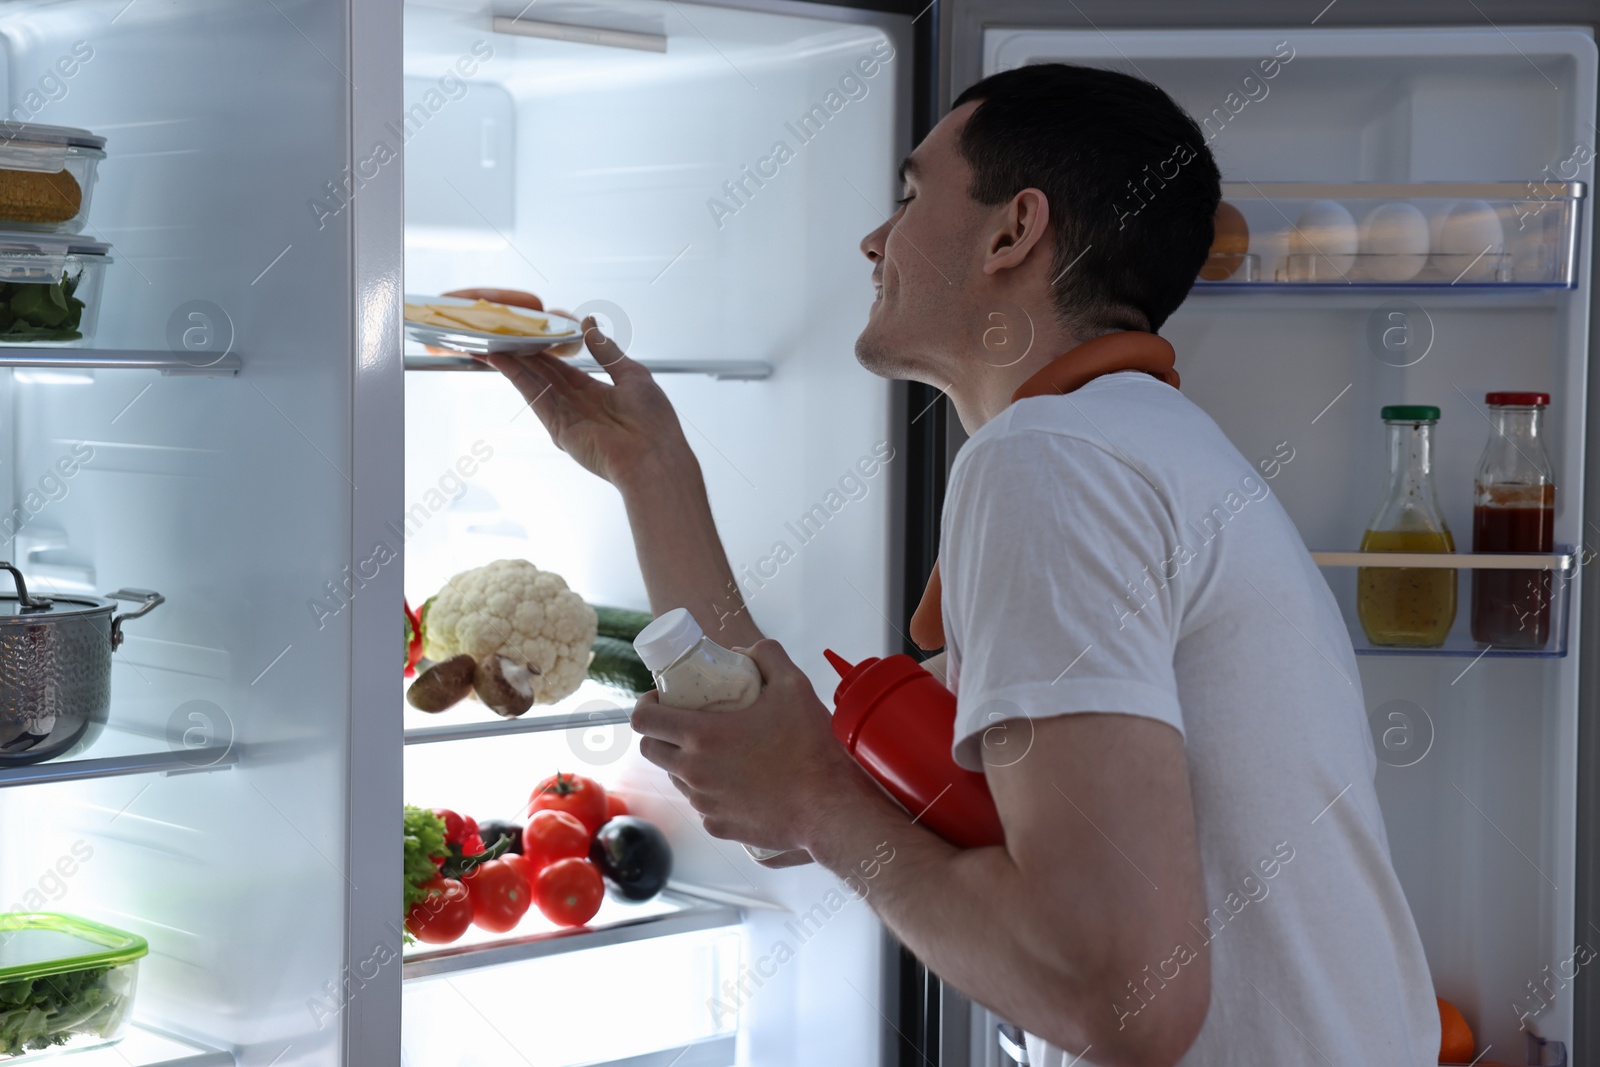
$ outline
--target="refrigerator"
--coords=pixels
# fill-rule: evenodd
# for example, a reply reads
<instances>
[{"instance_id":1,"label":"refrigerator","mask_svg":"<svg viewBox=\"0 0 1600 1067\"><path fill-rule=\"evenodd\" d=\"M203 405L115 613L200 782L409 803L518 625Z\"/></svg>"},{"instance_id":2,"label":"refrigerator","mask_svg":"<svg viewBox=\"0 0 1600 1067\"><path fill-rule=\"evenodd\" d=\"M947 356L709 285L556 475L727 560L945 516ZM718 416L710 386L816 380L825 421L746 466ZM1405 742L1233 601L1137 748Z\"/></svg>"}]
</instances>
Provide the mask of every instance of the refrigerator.
<instances>
[{"instance_id":1,"label":"refrigerator","mask_svg":"<svg viewBox=\"0 0 1600 1067\"><path fill-rule=\"evenodd\" d=\"M0 768L0 896L10 909L81 914L147 939L130 1035L79 1064L248 1065L1008 1065L1006 1022L928 973L825 871L760 869L736 844L711 840L626 730L627 700L597 684L512 720L468 703L434 716L407 707L397 673L401 597L415 606L463 569L510 557L556 572L591 604L648 607L618 496L559 452L508 383L404 338L401 299L475 285L531 289L554 308L592 314L648 366L682 415L742 594L829 701L836 679L821 649L854 658L910 649L905 626L935 555L944 477L963 434L936 390L870 377L851 355L871 297L859 240L893 211L896 166L963 88L989 73L1048 59L1107 66L1154 80L1203 123L1232 202L1261 239L1244 271L1200 284L1167 325L1185 388L1252 462L1277 460L1269 484L1319 557L1357 642L1389 843L1440 994L1460 1006L1493 1060L1585 1063L1595 1017L1580 948L1600 945L1593 896L1593 664L1581 587L1600 527L1587 511L1595 9L1578 3L1383 6L1036 2L426 2L74 1L0 6L9 117L85 128L108 137L86 236L112 245L96 335L80 349L0 345L0 494L17 520L2 551L41 589L69 595L140 586L166 595L114 656L110 724L90 748L55 761ZM1549 391L1548 444L1557 486L1551 645L1532 654L1483 653L1459 620L1444 649L1395 655L1362 646L1350 558L1383 489L1382 404L1439 404L1440 498L1464 551L1487 389ZM677 857L670 889L648 905L607 904L587 929L559 932L533 915L510 934L405 948L400 938L401 804L514 818L537 781L559 770L592 775L666 832ZM1454 279L1429 269L1400 282L1311 276L1291 261L1290 224L1316 199L1363 211L1400 200L1434 218L1465 199L1492 203L1508 244ZM60 457L91 450L73 478L51 478Z\"/></svg>"}]
</instances>

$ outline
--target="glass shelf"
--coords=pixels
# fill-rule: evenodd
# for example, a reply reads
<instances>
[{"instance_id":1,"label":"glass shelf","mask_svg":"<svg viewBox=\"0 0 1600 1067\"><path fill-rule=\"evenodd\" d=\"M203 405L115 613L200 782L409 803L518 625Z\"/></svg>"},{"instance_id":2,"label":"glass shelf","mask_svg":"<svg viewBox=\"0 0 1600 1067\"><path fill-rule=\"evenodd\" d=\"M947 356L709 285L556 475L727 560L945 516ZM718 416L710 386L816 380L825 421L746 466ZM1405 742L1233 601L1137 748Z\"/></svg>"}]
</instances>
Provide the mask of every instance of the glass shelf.
<instances>
[{"instance_id":1,"label":"glass shelf","mask_svg":"<svg viewBox=\"0 0 1600 1067\"><path fill-rule=\"evenodd\" d=\"M197 1042L163 1033L134 1021L118 1043L66 1053L57 1053L66 1057L61 1062L70 1063L72 1067L235 1067L236 1059L230 1052L209 1048ZM23 1063L46 1062L46 1057L23 1058ZM57 1060L52 1056L47 1061L53 1063Z\"/></svg>"},{"instance_id":2,"label":"glass shelf","mask_svg":"<svg viewBox=\"0 0 1600 1067\"><path fill-rule=\"evenodd\" d=\"M440 713L424 713L403 701L402 719L405 745L413 745L476 739L506 735L551 732L626 724L637 698L592 680L586 680L576 692L555 705L536 707L518 718L501 717L471 696Z\"/></svg>"},{"instance_id":3,"label":"glass shelf","mask_svg":"<svg viewBox=\"0 0 1600 1067\"><path fill-rule=\"evenodd\" d=\"M241 365L239 354L230 352L216 355L214 362L207 362L211 357L209 353L195 352L186 357L167 351L112 350L53 348L0 345L0 367L43 368L70 370L95 369L119 369L158 370L167 375L202 376L218 377L236 375Z\"/></svg>"},{"instance_id":4,"label":"glass shelf","mask_svg":"<svg viewBox=\"0 0 1600 1067\"><path fill-rule=\"evenodd\" d=\"M744 916L740 908L732 904L703 899L671 888L642 903L623 903L607 897L590 925L568 929L553 925L533 908L511 934L490 934L473 925L461 939L448 945L411 944L404 951L403 978L409 980L695 931L739 926Z\"/></svg>"},{"instance_id":5,"label":"glass shelf","mask_svg":"<svg viewBox=\"0 0 1600 1067\"><path fill-rule=\"evenodd\" d=\"M757 360L664 360L642 359L641 363L656 374L695 374L708 376L718 380L764 380L772 375L772 364ZM405 370L410 371L493 371L492 367L474 357L466 355L435 355L413 350L409 344L404 359ZM578 369L593 374L602 374L605 370L591 357L573 357L563 361Z\"/></svg>"},{"instance_id":6,"label":"glass shelf","mask_svg":"<svg viewBox=\"0 0 1600 1067\"><path fill-rule=\"evenodd\" d=\"M0 765L0 788L25 785L112 777L150 773L177 774L227 769L240 762L237 745L184 748L172 748L159 739L107 726L99 737L81 752L37 763L22 765Z\"/></svg>"},{"instance_id":7,"label":"glass shelf","mask_svg":"<svg viewBox=\"0 0 1600 1067\"><path fill-rule=\"evenodd\" d=\"M1392 552L1311 552L1312 558L1319 566L1333 570L1328 580L1343 611L1356 655L1399 656L1437 656L1467 658L1558 658L1567 655L1569 589L1576 576L1576 556L1569 546L1559 546L1555 553L1414 553ZM1373 645L1366 637L1355 609L1357 568L1449 569L1456 572L1456 618L1443 644L1436 647L1402 647ZM1549 605L1549 636L1541 648L1499 647L1474 640L1471 634L1472 596L1470 574L1476 570L1525 572L1529 580L1542 586L1539 598Z\"/></svg>"},{"instance_id":8,"label":"glass shelf","mask_svg":"<svg viewBox=\"0 0 1600 1067\"><path fill-rule=\"evenodd\" d=\"M407 725L404 731L404 744L410 745L462 740L522 733L533 733L624 724L629 722L630 714L627 707L614 710L571 712L539 715L530 713L516 718L502 718L484 708L480 717L459 717L457 721L421 726ZM408 724L417 716L425 715L408 707L406 717ZM450 715L458 709L450 709L432 719Z\"/></svg>"},{"instance_id":9,"label":"glass shelf","mask_svg":"<svg viewBox=\"0 0 1600 1067\"><path fill-rule=\"evenodd\" d=\"M1222 182L1224 207L1219 210L1218 235L1193 291L1296 290L1375 290L1456 291L1573 289L1576 284L1579 205L1587 193L1583 182L1503 182L1335 183Z\"/></svg>"}]
</instances>

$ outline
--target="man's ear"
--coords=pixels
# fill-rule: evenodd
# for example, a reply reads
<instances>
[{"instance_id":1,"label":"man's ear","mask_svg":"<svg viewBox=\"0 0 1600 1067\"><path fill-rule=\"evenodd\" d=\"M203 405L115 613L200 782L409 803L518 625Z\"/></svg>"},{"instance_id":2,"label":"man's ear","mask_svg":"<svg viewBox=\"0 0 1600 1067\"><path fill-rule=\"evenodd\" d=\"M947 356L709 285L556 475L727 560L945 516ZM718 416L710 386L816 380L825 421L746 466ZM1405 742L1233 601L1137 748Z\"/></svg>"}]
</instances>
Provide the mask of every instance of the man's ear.
<instances>
[{"instance_id":1,"label":"man's ear","mask_svg":"<svg viewBox=\"0 0 1600 1067\"><path fill-rule=\"evenodd\" d=\"M1044 239L1049 228L1050 216L1048 199L1041 190L1031 187L1018 192L997 214L997 224L990 238L983 269L985 274L993 274L1001 270L1019 268L1036 249L1048 255L1049 247Z\"/></svg>"}]
</instances>

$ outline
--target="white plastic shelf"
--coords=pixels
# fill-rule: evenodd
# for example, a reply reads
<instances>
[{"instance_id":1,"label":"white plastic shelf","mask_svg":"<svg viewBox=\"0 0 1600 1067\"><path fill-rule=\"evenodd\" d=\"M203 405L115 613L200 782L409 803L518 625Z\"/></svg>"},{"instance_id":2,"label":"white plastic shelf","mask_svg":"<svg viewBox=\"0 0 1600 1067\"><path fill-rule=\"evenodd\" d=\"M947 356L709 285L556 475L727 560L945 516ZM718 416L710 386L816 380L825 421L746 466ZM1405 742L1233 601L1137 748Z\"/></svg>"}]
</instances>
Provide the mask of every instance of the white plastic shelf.
<instances>
[{"instance_id":1,"label":"white plastic shelf","mask_svg":"<svg viewBox=\"0 0 1600 1067\"><path fill-rule=\"evenodd\" d=\"M210 354L198 352L183 356L167 351L122 350L82 348L38 347L0 345L0 367L47 368L63 370L110 369L158 370L167 375L202 376L235 376L242 365L239 355L231 352L216 355L213 362Z\"/></svg>"},{"instance_id":2,"label":"white plastic shelf","mask_svg":"<svg viewBox=\"0 0 1600 1067\"><path fill-rule=\"evenodd\" d=\"M564 929L548 922L535 910L531 910L511 934L490 934L473 926L459 941L438 947L417 942L405 949L402 978L408 980L697 931L737 926L743 921L742 909L732 904L700 898L669 888L647 902L623 903L607 897L590 925Z\"/></svg>"}]
</instances>

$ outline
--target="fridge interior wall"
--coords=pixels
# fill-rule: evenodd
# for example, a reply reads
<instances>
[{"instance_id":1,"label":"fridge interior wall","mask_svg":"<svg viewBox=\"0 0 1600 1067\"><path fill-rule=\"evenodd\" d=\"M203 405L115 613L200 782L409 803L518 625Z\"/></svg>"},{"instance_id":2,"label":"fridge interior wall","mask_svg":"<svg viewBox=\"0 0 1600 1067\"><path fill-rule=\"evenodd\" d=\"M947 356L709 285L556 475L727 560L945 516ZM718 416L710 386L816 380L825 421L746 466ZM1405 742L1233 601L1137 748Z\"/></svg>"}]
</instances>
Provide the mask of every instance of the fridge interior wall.
<instances>
[{"instance_id":1,"label":"fridge interior wall","mask_svg":"<svg viewBox=\"0 0 1600 1067\"><path fill-rule=\"evenodd\" d=\"M666 36L665 54L496 34L482 4L406 5L406 291L423 295L473 285L530 289L556 308L593 313L639 359L764 360L773 366L765 381L720 381L701 375L659 375L698 456L725 546L757 624L787 647L829 704L837 679L820 654L826 645L853 659L890 651L890 482L896 475L887 384L858 368L852 350L872 296L858 241L889 214L906 120L909 50L871 23L670 3L641 3L607 8L539 7L527 16ZM625 726L408 748L406 800L510 818L539 779L559 769L593 774L668 832L680 881L772 901L782 910L752 909L746 923L739 1000L741 1064L876 1063L881 1026L880 929L862 902L842 903L836 879L814 869L776 874L757 867L736 844L711 841L662 774L642 761ZM460 570L508 556L557 572L589 602L648 609L626 515L614 490L557 450L507 381L493 374L410 373L407 377L406 592L415 606ZM471 1008L411 983L405 998L408 1055L449 1025L448 1006L472 1021ZM589 1059L636 1054L641 1023L592 1032ZM589 682L562 709L616 705L615 693ZM802 938L786 924L821 903L829 919L819 934ZM662 981L697 983L696 1012L709 1012L704 976L673 970ZM527 983L566 964L554 958L506 980ZM440 82L464 56L477 58L473 76ZM772 959L779 941L795 953L780 966ZM654 1047L665 1047L678 1028L662 1027ZM473 703L445 715L488 715Z\"/></svg>"},{"instance_id":2,"label":"fridge interior wall","mask_svg":"<svg viewBox=\"0 0 1600 1067\"><path fill-rule=\"evenodd\" d=\"M0 469L10 519L0 557L17 561L37 594L145 587L165 593L167 603L128 627L112 669L112 725L89 755L191 748L201 735L240 753L239 767L170 776L155 774L0 789L0 902L11 909L68 911L147 938L135 1017L239 1049L245 1063L340 1063L340 989L345 961L344 781L350 673L349 611L328 593L350 563L348 214L320 228L308 204L341 178L348 156L340 102L346 96L343 8L199 2L173 5L106 3L11 6L0 12L10 118L87 127L109 138L87 235L113 244L96 347L187 354L198 365L230 345L246 361L239 377L165 377L154 371L0 371ZM67 77L56 64L78 44L92 53ZM77 449L82 463L67 477L54 466ZM175 339L194 326L215 331L212 338Z\"/></svg>"},{"instance_id":3,"label":"fridge interior wall","mask_svg":"<svg viewBox=\"0 0 1600 1067\"><path fill-rule=\"evenodd\" d=\"M1386 444L1378 407L1398 403L1439 405L1436 478L1447 521L1463 551L1470 548L1473 471L1490 430L1481 402L1489 389L1551 392L1547 442L1558 486L1555 541L1575 546L1589 539L1581 528L1589 250L1584 243L1578 290L1517 295L1435 289L1383 293L1195 292L1162 331L1178 350L1184 391L1215 418L1251 462L1291 456L1268 482L1313 549L1354 550L1385 486ZM1140 75L1163 87L1197 119L1218 115L1205 128L1225 181L1385 182L1592 180L1596 48L1585 32L1502 27L1481 30L1140 32L988 31L985 40L986 73L1041 59L1085 62ZM1406 760L1381 753L1377 776L1391 851L1426 948L1437 992L1460 1005L1495 1058L1521 1055L1520 1021L1543 1036L1570 1041L1570 970L1575 942L1592 941L1592 932L1573 932L1577 634L1570 655L1552 660L1362 657L1361 682L1379 732L1394 708L1405 711L1417 736ZM1413 329L1432 331L1427 357L1401 369L1368 342L1370 330L1402 300ZM1260 79L1259 60L1293 53L1270 80ZM1336 591L1354 586L1328 572Z\"/></svg>"}]
</instances>

